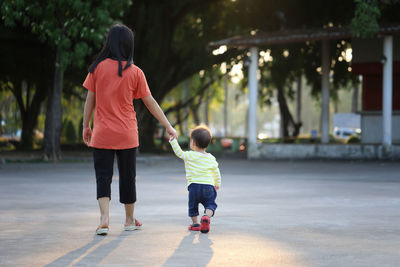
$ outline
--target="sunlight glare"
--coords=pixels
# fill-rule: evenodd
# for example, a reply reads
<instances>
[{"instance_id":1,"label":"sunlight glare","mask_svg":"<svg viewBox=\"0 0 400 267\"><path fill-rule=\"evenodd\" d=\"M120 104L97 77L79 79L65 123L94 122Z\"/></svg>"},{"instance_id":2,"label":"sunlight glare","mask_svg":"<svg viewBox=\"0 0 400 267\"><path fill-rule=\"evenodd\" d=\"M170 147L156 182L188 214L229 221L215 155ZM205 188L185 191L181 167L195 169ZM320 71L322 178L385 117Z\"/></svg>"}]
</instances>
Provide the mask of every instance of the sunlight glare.
<instances>
[{"instance_id":1,"label":"sunlight glare","mask_svg":"<svg viewBox=\"0 0 400 267\"><path fill-rule=\"evenodd\" d=\"M286 59L289 55L289 50L284 50L283 53L283 55Z\"/></svg>"},{"instance_id":2,"label":"sunlight glare","mask_svg":"<svg viewBox=\"0 0 400 267\"><path fill-rule=\"evenodd\" d=\"M349 62L352 60L352 50L351 48L347 48L345 51L345 59L348 63Z\"/></svg>"},{"instance_id":3,"label":"sunlight glare","mask_svg":"<svg viewBox=\"0 0 400 267\"><path fill-rule=\"evenodd\" d=\"M231 79L232 83L237 84L244 78L243 70L243 63L241 62L238 63L233 65L229 74L231 77Z\"/></svg>"},{"instance_id":4,"label":"sunlight glare","mask_svg":"<svg viewBox=\"0 0 400 267\"><path fill-rule=\"evenodd\" d=\"M227 46L225 45L220 46L218 49L213 50L212 53L214 55L220 55L226 52L227 50Z\"/></svg>"},{"instance_id":5,"label":"sunlight glare","mask_svg":"<svg viewBox=\"0 0 400 267\"><path fill-rule=\"evenodd\" d=\"M270 56L271 52L270 48L269 50L268 48L264 53L263 58L264 56L264 62L267 62L272 61L272 57Z\"/></svg>"},{"instance_id":6,"label":"sunlight glare","mask_svg":"<svg viewBox=\"0 0 400 267\"><path fill-rule=\"evenodd\" d=\"M226 62L222 62L220 66L220 70L222 74L226 74L227 70Z\"/></svg>"}]
</instances>

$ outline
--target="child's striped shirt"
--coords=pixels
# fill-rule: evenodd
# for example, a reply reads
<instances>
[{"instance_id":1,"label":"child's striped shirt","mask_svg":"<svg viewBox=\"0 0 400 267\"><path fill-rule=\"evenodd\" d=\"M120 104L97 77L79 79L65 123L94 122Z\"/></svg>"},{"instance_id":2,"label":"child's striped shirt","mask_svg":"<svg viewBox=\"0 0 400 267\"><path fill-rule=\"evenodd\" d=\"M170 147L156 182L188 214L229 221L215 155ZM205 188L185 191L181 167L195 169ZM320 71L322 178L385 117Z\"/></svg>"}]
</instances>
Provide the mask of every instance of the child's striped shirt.
<instances>
[{"instance_id":1,"label":"child's striped shirt","mask_svg":"<svg viewBox=\"0 0 400 267\"><path fill-rule=\"evenodd\" d=\"M194 151L184 151L183 152L176 139L170 140L170 143L174 152L179 158L183 159L185 163L185 167L187 182L188 187L191 183L202 184L208 184L220 187L221 183L221 177L217 162L215 158L212 154L208 153L205 154L200 152Z\"/></svg>"}]
</instances>

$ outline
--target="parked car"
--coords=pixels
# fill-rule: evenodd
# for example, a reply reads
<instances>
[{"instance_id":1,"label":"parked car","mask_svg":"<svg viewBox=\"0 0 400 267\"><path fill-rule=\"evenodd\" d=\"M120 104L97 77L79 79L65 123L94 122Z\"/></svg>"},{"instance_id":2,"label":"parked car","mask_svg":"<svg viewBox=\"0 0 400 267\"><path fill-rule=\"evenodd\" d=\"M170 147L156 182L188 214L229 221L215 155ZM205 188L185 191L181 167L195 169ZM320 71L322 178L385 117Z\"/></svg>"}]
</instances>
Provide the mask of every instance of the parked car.
<instances>
[{"instance_id":1,"label":"parked car","mask_svg":"<svg viewBox=\"0 0 400 267\"><path fill-rule=\"evenodd\" d=\"M360 136L361 132L361 130L360 129L350 128L345 128L335 127L333 133L334 138L342 141L346 141L349 137L354 136Z\"/></svg>"}]
</instances>

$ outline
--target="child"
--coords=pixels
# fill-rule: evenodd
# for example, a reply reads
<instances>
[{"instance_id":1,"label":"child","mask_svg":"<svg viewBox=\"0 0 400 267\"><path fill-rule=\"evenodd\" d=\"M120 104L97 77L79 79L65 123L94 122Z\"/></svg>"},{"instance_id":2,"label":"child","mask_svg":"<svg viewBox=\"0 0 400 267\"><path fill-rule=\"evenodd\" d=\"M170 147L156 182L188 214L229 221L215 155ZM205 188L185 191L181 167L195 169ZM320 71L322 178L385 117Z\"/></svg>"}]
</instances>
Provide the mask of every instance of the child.
<instances>
[{"instance_id":1,"label":"child","mask_svg":"<svg viewBox=\"0 0 400 267\"><path fill-rule=\"evenodd\" d=\"M210 228L210 219L214 214L217 207L215 200L217 195L216 190L219 189L221 182L221 177L217 162L214 156L205 151L210 142L212 137L211 132L207 126L197 126L191 131L190 148L194 151L182 151L176 139L171 137L170 142L175 154L185 162L185 167L189 196L189 216L192 220L192 224L189 226L189 230L194 231L201 231L203 234L209 232ZM200 225L198 222L198 205L200 202L205 208L205 215L202 216Z\"/></svg>"}]
</instances>

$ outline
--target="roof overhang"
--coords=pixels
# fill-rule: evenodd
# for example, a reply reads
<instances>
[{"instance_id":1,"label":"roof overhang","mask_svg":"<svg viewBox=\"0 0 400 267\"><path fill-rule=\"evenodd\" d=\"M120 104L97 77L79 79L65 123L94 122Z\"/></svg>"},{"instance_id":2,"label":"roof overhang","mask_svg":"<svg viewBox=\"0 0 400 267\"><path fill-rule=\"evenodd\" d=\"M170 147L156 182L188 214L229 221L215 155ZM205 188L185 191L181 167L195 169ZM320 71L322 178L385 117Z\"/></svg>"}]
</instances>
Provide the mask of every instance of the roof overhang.
<instances>
[{"instance_id":1,"label":"roof overhang","mask_svg":"<svg viewBox=\"0 0 400 267\"><path fill-rule=\"evenodd\" d=\"M312 41L331 39L348 39L354 36L349 28L337 28L329 27L331 28L315 29L307 29L287 31L280 31L264 33L256 33L255 35L241 36L236 36L213 42L208 45L212 48L217 48L223 45L233 48L238 48L242 49L254 46L261 46L278 44L297 43ZM390 26L381 27L376 34L376 37L380 37L393 34L400 33L400 25L394 25Z\"/></svg>"}]
</instances>

